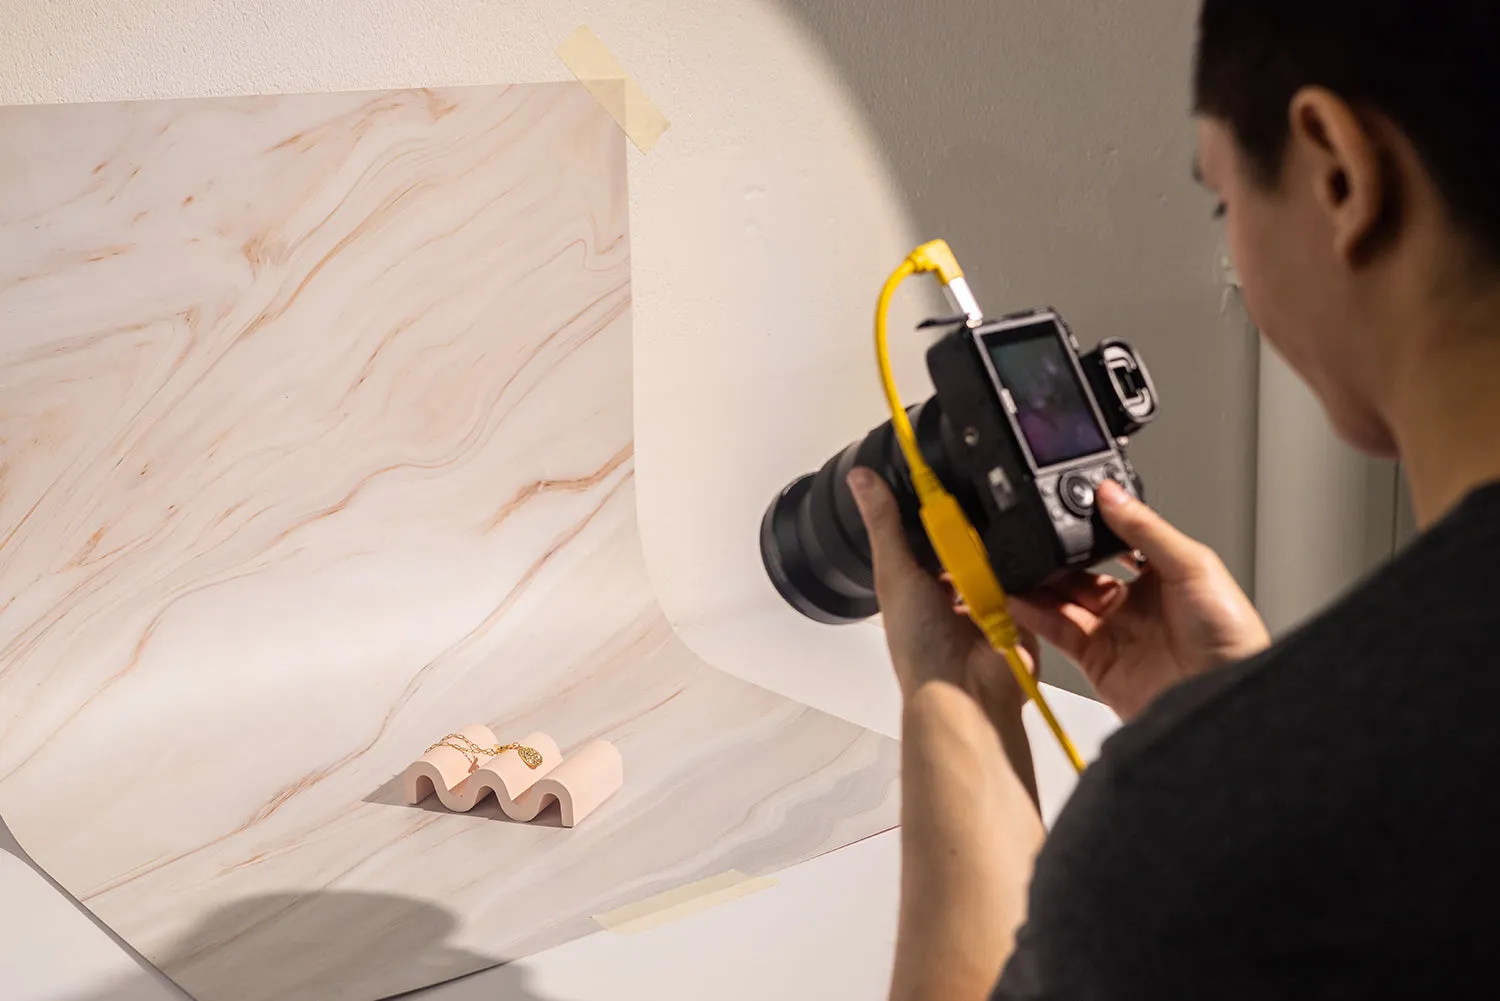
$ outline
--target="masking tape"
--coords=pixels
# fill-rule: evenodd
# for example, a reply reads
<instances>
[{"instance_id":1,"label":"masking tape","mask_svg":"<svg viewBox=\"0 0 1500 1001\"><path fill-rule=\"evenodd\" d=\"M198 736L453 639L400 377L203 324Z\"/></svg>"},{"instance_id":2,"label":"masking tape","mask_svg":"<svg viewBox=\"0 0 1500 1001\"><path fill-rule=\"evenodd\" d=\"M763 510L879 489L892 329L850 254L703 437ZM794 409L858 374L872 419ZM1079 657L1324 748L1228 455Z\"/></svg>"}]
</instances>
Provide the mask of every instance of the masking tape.
<instances>
[{"instance_id":1,"label":"masking tape","mask_svg":"<svg viewBox=\"0 0 1500 1001\"><path fill-rule=\"evenodd\" d=\"M558 47L557 53L568 68L611 116L642 153L648 153L669 126L668 120L624 69L589 27L585 25L580 27Z\"/></svg>"},{"instance_id":2,"label":"masking tape","mask_svg":"<svg viewBox=\"0 0 1500 1001\"><path fill-rule=\"evenodd\" d=\"M712 877L682 886L596 916L594 920L605 929L621 934L636 934L776 885L777 881L770 877L753 878L733 869Z\"/></svg>"}]
</instances>

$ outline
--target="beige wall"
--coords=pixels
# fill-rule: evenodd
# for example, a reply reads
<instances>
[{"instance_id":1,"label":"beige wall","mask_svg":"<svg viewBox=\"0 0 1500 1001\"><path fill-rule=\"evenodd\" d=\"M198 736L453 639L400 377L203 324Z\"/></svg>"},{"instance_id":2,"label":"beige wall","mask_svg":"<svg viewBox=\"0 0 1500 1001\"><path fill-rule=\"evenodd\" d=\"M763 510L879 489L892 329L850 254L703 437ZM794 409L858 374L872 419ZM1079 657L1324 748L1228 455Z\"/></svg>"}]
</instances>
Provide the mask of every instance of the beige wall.
<instances>
[{"instance_id":1,"label":"beige wall","mask_svg":"<svg viewBox=\"0 0 1500 1001\"><path fill-rule=\"evenodd\" d=\"M1262 351L1259 423L1259 463L1255 573L1257 606L1274 635L1282 635L1303 622L1389 558L1397 543L1412 535L1408 505L1394 463L1372 460L1354 451L1335 436L1314 396L1274 351Z\"/></svg>"},{"instance_id":2,"label":"beige wall","mask_svg":"<svg viewBox=\"0 0 1500 1001\"><path fill-rule=\"evenodd\" d=\"M783 0L822 45L865 112L922 234L945 235L959 252L982 302L994 312L1048 303L1061 309L1085 343L1110 335L1127 337L1145 353L1163 400L1163 418L1139 437L1134 450L1152 501L1185 530L1214 546L1246 588L1254 581L1256 338L1224 281L1211 202L1189 179L1195 140L1190 119L1190 74L1196 4L1177 0L1065 3L975 1L928 6L882 0ZM1049 657L1047 675L1071 687L1082 687Z\"/></svg>"},{"instance_id":3,"label":"beige wall","mask_svg":"<svg viewBox=\"0 0 1500 1001\"><path fill-rule=\"evenodd\" d=\"M1118 0L1059 3L1018 0L921 5L885 0L783 0L821 44L863 108L922 234L944 234L960 253L983 302L994 312L1048 303L1062 310L1085 342L1113 334L1129 339L1145 352L1163 399L1163 420L1140 436L1136 452L1152 498L1185 529L1212 544L1247 584L1253 567L1255 341L1221 276L1211 202L1189 179L1195 140L1189 115L1191 57L1197 4L1180 0Z\"/></svg>"},{"instance_id":4,"label":"beige wall","mask_svg":"<svg viewBox=\"0 0 1500 1001\"><path fill-rule=\"evenodd\" d=\"M567 79L552 50L579 22L591 23L674 121L651 156L631 155L638 465L641 530L660 599L688 642L709 660L740 676L891 732L896 701L876 629L813 627L785 609L763 578L755 545L756 522L774 491L882 418L866 332L877 283L919 237L948 236L992 312L1048 303L1062 309L1085 341L1121 334L1146 352L1165 402L1162 421L1140 438L1136 452L1153 500L1184 528L1214 545L1246 584L1253 569L1256 362L1253 338L1221 278L1210 201L1189 182L1193 137L1186 109L1194 4L1183 0L985 0L921 4L876 0L504 0L132 0L7 0L0 8L0 102L30 102ZM926 391L919 339L902 340L898 365L909 396ZM914 292L895 317L899 330L927 305Z\"/></svg>"}]
</instances>

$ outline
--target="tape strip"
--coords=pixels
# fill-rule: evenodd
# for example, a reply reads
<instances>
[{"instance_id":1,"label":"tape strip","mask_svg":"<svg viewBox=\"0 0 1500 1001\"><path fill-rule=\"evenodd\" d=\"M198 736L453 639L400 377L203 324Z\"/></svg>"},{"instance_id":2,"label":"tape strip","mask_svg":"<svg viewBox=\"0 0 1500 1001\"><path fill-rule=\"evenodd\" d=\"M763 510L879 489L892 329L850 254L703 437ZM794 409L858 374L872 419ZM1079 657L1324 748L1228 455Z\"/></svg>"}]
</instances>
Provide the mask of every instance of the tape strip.
<instances>
[{"instance_id":1,"label":"tape strip","mask_svg":"<svg viewBox=\"0 0 1500 1001\"><path fill-rule=\"evenodd\" d=\"M682 886L593 917L605 929L621 934L636 934L777 885L777 881L770 877L753 878L732 869L712 877Z\"/></svg>"},{"instance_id":2,"label":"tape strip","mask_svg":"<svg viewBox=\"0 0 1500 1001\"><path fill-rule=\"evenodd\" d=\"M644 91L628 74L590 28L585 25L580 27L558 47L557 54L569 69L612 117L642 153L648 153L669 126L669 121L651 101Z\"/></svg>"}]
</instances>

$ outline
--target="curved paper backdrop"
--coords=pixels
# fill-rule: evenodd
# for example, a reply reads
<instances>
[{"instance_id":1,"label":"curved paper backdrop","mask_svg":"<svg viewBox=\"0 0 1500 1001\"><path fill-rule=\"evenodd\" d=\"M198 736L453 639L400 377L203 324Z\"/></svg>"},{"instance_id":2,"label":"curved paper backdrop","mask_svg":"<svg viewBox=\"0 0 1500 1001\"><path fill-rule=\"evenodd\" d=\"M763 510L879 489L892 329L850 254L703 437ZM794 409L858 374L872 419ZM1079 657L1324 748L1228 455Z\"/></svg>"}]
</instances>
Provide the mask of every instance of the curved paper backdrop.
<instances>
[{"instance_id":1,"label":"curved paper backdrop","mask_svg":"<svg viewBox=\"0 0 1500 1001\"><path fill-rule=\"evenodd\" d=\"M590 915L729 868L762 874L891 826L896 821L894 743L710 669L679 644L656 604L638 547L632 490L630 286L624 137L581 86L553 84L495 88L0 109L0 813L35 860L152 961L200 999L375 998L443 980L595 930ZM397 773L436 737L478 719L506 738L544 729L567 750L595 737L616 743L625 760L626 787L576 829L507 823L492 803L466 816L402 805Z\"/></svg>"}]
</instances>

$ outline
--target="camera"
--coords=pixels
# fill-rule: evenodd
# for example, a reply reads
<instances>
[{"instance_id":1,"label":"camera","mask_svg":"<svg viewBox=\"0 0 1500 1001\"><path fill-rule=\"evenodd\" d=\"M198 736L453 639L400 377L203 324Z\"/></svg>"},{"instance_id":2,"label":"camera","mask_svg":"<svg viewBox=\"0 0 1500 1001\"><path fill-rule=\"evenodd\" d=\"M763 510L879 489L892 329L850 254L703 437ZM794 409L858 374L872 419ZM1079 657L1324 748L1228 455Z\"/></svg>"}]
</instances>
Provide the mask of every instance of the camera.
<instances>
[{"instance_id":1,"label":"camera","mask_svg":"<svg viewBox=\"0 0 1500 1001\"><path fill-rule=\"evenodd\" d=\"M952 326L928 350L926 360L937 394L908 410L922 455L973 524L999 581L1008 593L1025 594L1064 572L1091 566L1127 550L1095 510L1095 490L1108 478L1140 498L1144 490L1126 452L1130 437L1157 416L1157 393L1143 360L1129 344L1111 337L1081 356L1075 337L1055 309L1039 309L987 321L930 321L923 326ZM811 619L832 624L860 621L878 612L868 538L845 478L857 466L873 469L890 485L899 505L907 539L919 563L935 575L942 569L921 523L917 495L890 421L831 458L820 470L791 482L768 507L759 530L762 561L773 585L788 603Z\"/></svg>"}]
</instances>

